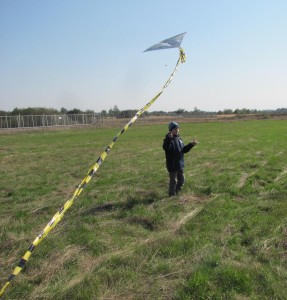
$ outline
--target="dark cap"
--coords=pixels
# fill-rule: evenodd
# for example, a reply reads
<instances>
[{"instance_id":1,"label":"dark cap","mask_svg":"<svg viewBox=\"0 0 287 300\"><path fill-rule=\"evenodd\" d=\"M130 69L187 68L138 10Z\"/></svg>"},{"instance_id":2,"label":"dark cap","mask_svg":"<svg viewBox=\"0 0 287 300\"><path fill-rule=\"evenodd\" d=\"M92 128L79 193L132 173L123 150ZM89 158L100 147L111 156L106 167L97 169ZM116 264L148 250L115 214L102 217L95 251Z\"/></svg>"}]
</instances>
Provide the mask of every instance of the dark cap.
<instances>
[{"instance_id":1,"label":"dark cap","mask_svg":"<svg viewBox=\"0 0 287 300\"><path fill-rule=\"evenodd\" d=\"M172 123L169 123L168 127L169 131L171 131L175 128L178 128L179 126L179 124L175 122L170 122Z\"/></svg>"}]
</instances>

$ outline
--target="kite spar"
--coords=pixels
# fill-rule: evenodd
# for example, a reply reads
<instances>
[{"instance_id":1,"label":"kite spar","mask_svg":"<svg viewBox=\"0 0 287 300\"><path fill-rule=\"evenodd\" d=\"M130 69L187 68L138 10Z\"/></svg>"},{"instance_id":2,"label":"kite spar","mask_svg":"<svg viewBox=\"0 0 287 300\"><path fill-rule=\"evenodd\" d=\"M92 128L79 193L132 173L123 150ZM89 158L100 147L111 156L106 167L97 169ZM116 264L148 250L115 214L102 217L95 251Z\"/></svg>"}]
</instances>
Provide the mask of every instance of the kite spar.
<instances>
[{"instance_id":1,"label":"kite spar","mask_svg":"<svg viewBox=\"0 0 287 300\"><path fill-rule=\"evenodd\" d=\"M92 178L99 168L117 140L137 119L139 117L154 103L167 87L170 83L172 79L178 68L179 64L185 62L185 54L183 50L180 46L185 34L185 33L180 34L162 41L159 43L151 47L146 49L144 52L155 50L167 49L172 48L179 48L179 57L176 65L172 73L158 94L140 110L134 116L122 129L114 138L112 141L100 155L96 162L89 170L86 176L74 191L72 195L60 209L52 218L46 226L35 239L30 246L13 271L0 291L0 298L6 289L14 279L22 270L32 254L34 250L47 235L60 221L63 217L66 211L71 207L73 203L78 197L82 192L85 187Z\"/></svg>"}]
</instances>

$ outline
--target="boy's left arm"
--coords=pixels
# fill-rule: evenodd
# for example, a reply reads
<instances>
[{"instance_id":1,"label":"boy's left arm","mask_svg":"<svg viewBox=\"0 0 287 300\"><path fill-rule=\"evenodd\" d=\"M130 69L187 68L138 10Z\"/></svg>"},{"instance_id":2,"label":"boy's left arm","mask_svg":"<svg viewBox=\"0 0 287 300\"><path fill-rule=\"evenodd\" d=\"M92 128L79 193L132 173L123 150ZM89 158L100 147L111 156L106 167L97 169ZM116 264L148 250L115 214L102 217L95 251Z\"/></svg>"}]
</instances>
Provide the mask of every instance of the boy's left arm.
<instances>
[{"instance_id":1,"label":"boy's left arm","mask_svg":"<svg viewBox=\"0 0 287 300\"><path fill-rule=\"evenodd\" d=\"M198 142L194 140L195 141L193 141L185 146L183 148L183 152L186 153L190 151L194 146L198 144Z\"/></svg>"}]
</instances>

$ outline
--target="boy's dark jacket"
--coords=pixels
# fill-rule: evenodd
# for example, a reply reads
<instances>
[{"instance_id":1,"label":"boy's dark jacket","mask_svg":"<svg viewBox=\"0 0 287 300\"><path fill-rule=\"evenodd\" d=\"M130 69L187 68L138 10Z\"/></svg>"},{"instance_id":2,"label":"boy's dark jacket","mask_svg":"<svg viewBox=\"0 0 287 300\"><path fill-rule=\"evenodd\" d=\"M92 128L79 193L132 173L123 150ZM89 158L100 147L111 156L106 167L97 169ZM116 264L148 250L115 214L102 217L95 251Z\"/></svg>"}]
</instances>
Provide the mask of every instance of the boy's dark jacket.
<instances>
[{"instance_id":1,"label":"boy's dark jacket","mask_svg":"<svg viewBox=\"0 0 287 300\"><path fill-rule=\"evenodd\" d=\"M184 168L184 153L185 153L189 152L194 145L190 143L185 146L179 135L171 137L167 134L163 141L163 148L165 152L166 158L166 165L168 172L173 172L178 171Z\"/></svg>"}]
</instances>

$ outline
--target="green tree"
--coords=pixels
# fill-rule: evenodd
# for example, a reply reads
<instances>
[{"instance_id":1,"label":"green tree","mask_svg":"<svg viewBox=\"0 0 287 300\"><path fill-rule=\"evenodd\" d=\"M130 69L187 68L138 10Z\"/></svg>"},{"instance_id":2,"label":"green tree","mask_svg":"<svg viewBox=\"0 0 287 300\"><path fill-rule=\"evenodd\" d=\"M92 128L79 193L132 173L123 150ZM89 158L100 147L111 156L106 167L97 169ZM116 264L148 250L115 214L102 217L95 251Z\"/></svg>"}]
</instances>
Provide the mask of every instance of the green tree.
<instances>
[{"instance_id":1,"label":"green tree","mask_svg":"<svg viewBox=\"0 0 287 300\"><path fill-rule=\"evenodd\" d=\"M101 114L103 117L107 117L108 114L106 110L102 110L101 113Z\"/></svg>"},{"instance_id":2,"label":"green tree","mask_svg":"<svg viewBox=\"0 0 287 300\"><path fill-rule=\"evenodd\" d=\"M62 114L66 114L68 110L66 108L62 107L60 111Z\"/></svg>"},{"instance_id":3,"label":"green tree","mask_svg":"<svg viewBox=\"0 0 287 300\"><path fill-rule=\"evenodd\" d=\"M185 109L179 109L174 112L178 115L181 115L185 113Z\"/></svg>"},{"instance_id":4,"label":"green tree","mask_svg":"<svg viewBox=\"0 0 287 300\"><path fill-rule=\"evenodd\" d=\"M67 114L82 114L83 112L79 109L73 108L75 109L67 111Z\"/></svg>"}]
</instances>

